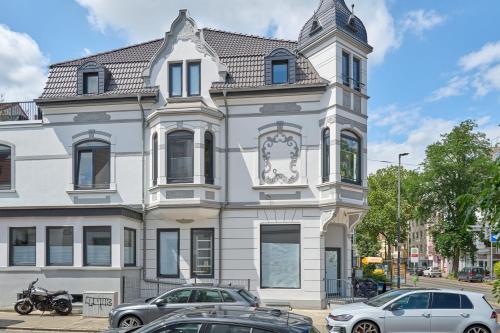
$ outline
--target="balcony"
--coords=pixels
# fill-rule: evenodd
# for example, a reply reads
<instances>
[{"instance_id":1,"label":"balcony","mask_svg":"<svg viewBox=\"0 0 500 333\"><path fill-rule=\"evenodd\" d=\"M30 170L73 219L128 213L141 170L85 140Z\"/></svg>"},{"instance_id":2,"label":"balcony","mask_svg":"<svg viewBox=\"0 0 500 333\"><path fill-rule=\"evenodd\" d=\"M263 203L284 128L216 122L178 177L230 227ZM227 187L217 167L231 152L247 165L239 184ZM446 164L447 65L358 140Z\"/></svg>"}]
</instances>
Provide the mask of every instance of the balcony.
<instances>
[{"instance_id":1,"label":"balcony","mask_svg":"<svg viewBox=\"0 0 500 333\"><path fill-rule=\"evenodd\" d=\"M0 122L5 121L21 121L36 120L40 120L42 117L41 111L37 104L33 101L29 101L25 102L4 102L0 103Z\"/></svg>"}]
</instances>

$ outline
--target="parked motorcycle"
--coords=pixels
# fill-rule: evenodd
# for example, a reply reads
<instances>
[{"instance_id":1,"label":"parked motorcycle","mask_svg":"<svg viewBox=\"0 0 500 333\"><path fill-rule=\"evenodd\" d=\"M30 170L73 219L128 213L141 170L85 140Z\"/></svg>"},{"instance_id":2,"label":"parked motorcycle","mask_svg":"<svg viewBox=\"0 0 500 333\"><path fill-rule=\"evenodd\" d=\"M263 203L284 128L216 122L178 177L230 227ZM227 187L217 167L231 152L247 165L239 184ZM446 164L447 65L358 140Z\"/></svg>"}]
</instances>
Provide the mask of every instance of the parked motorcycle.
<instances>
[{"instance_id":1,"label":"parked motorcycle","mask_svg":"<svg viewBox=\"0 0 500 333\"><path fill-rule=\"evenodd\" d=\"M72 311L72 304L71 302L72 298L67 291L49 291L43 288L34 286L38 281L38 279L29 284L28 290L23 290L22 298L16 302L14 308L16 312L22 315L26 315L33 311L34 308L41 311L54 311L61 315L69 315Z\"/></svg>"}]
</instances>

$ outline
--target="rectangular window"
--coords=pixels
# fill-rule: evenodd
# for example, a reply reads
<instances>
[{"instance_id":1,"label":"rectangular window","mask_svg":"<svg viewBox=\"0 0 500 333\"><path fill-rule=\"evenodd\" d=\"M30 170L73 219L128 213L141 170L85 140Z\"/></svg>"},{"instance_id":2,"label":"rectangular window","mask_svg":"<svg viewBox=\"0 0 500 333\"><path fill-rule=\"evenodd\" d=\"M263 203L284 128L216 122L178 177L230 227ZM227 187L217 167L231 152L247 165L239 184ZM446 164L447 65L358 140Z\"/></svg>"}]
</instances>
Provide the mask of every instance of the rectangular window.
<instances>
[{"instance_id":1,"label":"rectangular window","mask_svg":"<svg viewBox=\"0 0 500 333\"><path fill-rule=\"evenodd\" d=\"M200 62L192 62L188 63L188 96L198 96L200 95L201 85L201 66Z\"/></svg>"},{"instance_id":2,"label":"rectangular window","mask_svg":"<svg viewBox=\"0 0 500 333\"><path fill-rule=\"evenodd\" d=\"M111 227L107 226L94 226L90 227L83 227L84 247L84 266L111 266Z\"/></svg>"},{"instance_id":3,"label":"rectangular window","mask_svg":"<svg viewBox=\"0 0 500 333\"><path fill-rule=\"evenodd\" d=\"M0 144L0 190L10 190L11 188L12 172L11 167L12 163L11 152L11 148L8 146Z\"/></svg>"},{"instance_id":4,"label":"rectangular window","mask_svg":"<svg viewBox=\"0 0 500 333\"><path fill-rule=\"evenodd\" d=\"M286 225L261 225L261 288L300 288L300 225Z\"/></svg>"},{"instance_id":5,"label":"rectangular window","mask_svg":"<svg viewBox=\"0 0 500 333\"><path fill-rule=\"evenodd\" d=\"M191 229L191 273L192 277L199 277L212 278L214 274L214 269L213 265L214 261L214 229Z\"/></svg>"},{"instance_id":6,"label":"rectangular window","mask_svg":"<svg viewBox=\"0 0 500 333\"><path fill-rule=\"evenodd\" d=\"M47 227L46 232L46 264L49 266L73 266L73 227Z\"/></svg>"},{"instance_id":7,"label":"rectangular window","mask_svg":"<svg viewBox=\"0 0 500 333\"><path fill-rule=\"evenodd\" d=\"M288 60L275 60L277 61L272 61L272 83L275 84L280 84L287 83L288 81Z\"/></svg>"},{"instance_id":8,"label":"rectangular window","mask_svg":"<svg viewBox=\"0 0 500 333\"><path fill-rule=\"evenodd\" d=\"M437 292L432 294L432 309L460 309L460 295L458 294L446 293L439 293Z\"/></svg>"},{"instance_id":9,"label":"rectangular window","mask_svg":"<svg viewBox=\"0 0 500 333\"><path fill-rule=\"evenodd\" d=\"M342 55L342 81L344 85L349 86L350 86L350 57L348 53L343 52Z\"/></svg>"},{"instance_id":10,"label":"rectangular window","mask_svg":"<svg viewBox=\"0 0 500 333\"><path fill-rule=\"evenodd\" d=\"M172 97L181 97L182 95L182 63L172 63L170 64L169 65L169 96Z\"/></svg>"},{"instance_id":11,"label":"rectangular window","mask_svg":"<svg viewBox=\"0 0 500 333\"><path fill-rule=\"evenodd\" d=\"M74 175L75 173L75 189L79 190L96 189L108 189L110 185L110 147L109 143L94 140L96 141L85 141L75 146L75 152L76 158Z\"/></svg>"},{"instance_id":12,"label":"rectangular window","mask_svg":"<svg viewBox=\"0 0 500 333\"><path fill-rule=\"evenodd\" d=\"M360 91L361 85L361 80L360 76L361 66L360 60L356 58L353 58L353 88L358 91Z\"/></svg>"},{"instance_id":13,"label":"rectangular window","mask_svg":"<svg viewBox=\"0 0 500 333\"><path fill-rule=\"evenodd\" d=\"M9 252L10 266L36 266L36 227L21 227L19 228L10 228L10 245Z\"/></svg>"},{"instance_id":14,"label":"rectangular window","mask_svg":"<svg viewBox=\"0 0 500 333\"><path fill-rule=\"evenodd\" d=\"M157 275L161 277L179 277L179 229L157 229Z\"/></svg>"},{"instance_id":15,"label":"rectangular window","mask_svg":"<svg viewBox=\"0 0 500 333\"><path fill-rule=\"evenodd\" d=\"M92 72L88 73L83 73L83 94L98 94L98 73L96 72Z\"/></svg>"},{"instance_id":16,"label":"rectangular window","mask_svg":"<svg viewBox=\"0 0 500 333\"><path fill-rule=\"evenodd\" d=\"M127 266L136 266L136 229L124 228L124 265Z\"/></svg>"}]
</instances>

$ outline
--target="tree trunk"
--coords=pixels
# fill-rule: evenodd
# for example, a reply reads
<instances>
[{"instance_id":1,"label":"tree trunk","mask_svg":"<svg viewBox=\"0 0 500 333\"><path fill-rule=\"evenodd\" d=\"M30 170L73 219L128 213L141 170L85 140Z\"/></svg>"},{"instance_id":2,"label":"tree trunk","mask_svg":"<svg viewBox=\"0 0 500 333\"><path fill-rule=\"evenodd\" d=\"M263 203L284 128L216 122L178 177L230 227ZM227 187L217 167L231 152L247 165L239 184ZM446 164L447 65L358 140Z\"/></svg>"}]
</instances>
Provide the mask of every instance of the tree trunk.
<instances>
[{"instance_id":1,"label":"tree trunk","mask_svg":"<svg viewBox=\"0 0 500 333\"><path fill-rule=\"evenodd\" d=\"M457 276L459 265L460 255L460 251L457 247L457 249L455 249L453 257L452 270L452 274L455 276Z\"/></svg>"}]
</instances>

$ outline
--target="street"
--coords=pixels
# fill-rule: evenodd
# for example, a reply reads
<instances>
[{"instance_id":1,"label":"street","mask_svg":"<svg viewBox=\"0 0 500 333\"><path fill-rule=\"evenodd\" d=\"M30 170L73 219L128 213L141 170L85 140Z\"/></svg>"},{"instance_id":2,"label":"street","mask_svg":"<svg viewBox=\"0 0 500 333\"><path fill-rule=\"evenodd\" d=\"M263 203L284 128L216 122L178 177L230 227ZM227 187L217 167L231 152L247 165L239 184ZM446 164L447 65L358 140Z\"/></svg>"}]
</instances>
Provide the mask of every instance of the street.
<instances>
[{"instance_id":1,"label":"street","mask_svg":"<svg viewBox=\"0 0 500 333\"><path fill-rule=\"evenodd\" d=\"M493 296L492 291L492 286L488 285L485 283L479 283L459 282L455 280L451 280L446 278L439 278L419 277L419 281L417 283L417 287L432 288L441 288L458 289L462 289L466 291L478 292L484 294L489 303L493 305L498 303ZM407 281L411 281L410 277Z\"/></svg>"}]
</instances>

